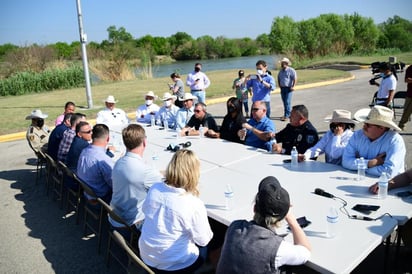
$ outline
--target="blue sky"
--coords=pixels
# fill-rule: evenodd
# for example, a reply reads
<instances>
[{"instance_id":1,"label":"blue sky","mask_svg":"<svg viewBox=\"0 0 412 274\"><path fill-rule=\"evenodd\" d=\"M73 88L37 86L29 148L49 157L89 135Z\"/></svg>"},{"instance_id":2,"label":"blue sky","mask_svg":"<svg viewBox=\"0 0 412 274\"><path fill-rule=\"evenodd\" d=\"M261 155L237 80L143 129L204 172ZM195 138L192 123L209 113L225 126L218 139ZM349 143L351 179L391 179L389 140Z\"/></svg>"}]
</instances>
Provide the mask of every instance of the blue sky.
<instances>
[{"instance_id":1,"label":"blue sky","mask_svg":"<svg viewBox=\"0 0 412 274\"><path fill-rule=\"evenodd\" d=\"M298 21L316 17L324 13L347 14L352 14L356 12L363 16L373 18L376 23L380 23L395 15L412 21L411 0L300 0L290 1L266 0L262 1L240 0L235 1L225 0L209 0L199 1L177 0L172 1L134 0L81 0L84 30L88 37L88 41L100 42L108 37L107 28L111 25L118 27L123 26L135 39L148 34L155 36L169 37L179 31L185 32L195 38L204 35L211 35L212 37L223 36L230 38L248 37L253 38L263 33L269 33L272 22L275 17L289 16ZM70 43L79 40L79 35L77 17L76 0L0 0L0 44L11 43L17 45L29 45L35 43L42 45L60 42Z\"/></svg>"}]
</instances>

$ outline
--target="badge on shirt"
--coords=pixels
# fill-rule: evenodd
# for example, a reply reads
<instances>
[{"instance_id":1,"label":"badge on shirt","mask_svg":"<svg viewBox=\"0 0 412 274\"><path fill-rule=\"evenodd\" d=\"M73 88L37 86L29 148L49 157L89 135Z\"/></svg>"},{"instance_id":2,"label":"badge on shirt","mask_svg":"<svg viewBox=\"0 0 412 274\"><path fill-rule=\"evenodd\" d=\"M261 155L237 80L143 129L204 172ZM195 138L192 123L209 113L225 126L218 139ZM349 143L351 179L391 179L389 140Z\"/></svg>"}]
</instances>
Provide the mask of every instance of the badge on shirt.
<instances>
[{"instance_id":1,"label":"badge on shirt","mask_svg":"<svg viewBox=\"0 0 412 274\"><path fill-rule=\"evenodd\" d=\"M306 138L307 143L310 144L314 143L315 137L312 135L308 135Z\"/></svg>"},{"instance_id":2,"label":"badge on shirt","mask_svg":"<svg viewBox=\"0 0 412 274\"><path fill-rule=\"evenodd\" d=\"M302 138L302 134L299 134L297 137L297 142L300 142L301 141L303 137Z\"/></svg>"}]
</instances>

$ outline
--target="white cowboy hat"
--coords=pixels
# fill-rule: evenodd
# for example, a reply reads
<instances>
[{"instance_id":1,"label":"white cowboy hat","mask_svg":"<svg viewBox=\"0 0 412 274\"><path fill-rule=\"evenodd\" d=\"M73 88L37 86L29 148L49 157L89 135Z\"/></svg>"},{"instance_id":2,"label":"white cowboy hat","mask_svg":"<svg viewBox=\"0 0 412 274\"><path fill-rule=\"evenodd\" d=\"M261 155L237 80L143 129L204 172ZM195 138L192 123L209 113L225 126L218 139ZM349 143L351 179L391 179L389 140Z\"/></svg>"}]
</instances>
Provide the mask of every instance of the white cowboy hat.
<instances>
[{"instance_id":1,"label":"white cowboy hat","mask_svg":"<svg viewBox=\"0 0 412 274\"><path fill-rule=\"evenodd\" d=\"M165 92L163 95L162 100L165 101L166 101L170 99L176 100L176 96L172 95L168 92Z\"/></svg>"},{"instance_id":2,"label":"white cowboy hat","mask_svg":"<svg viewBox=\"0 0 412 274\"><path fill-rule=\"evenodd\" d=\"M283 63L284 62L288 64L289 65L291 65L291 61L287 58L285 57L283 58L278 62Z\"/></svg>"},{"instance_id":3,"label":"white cowboy hat","mask_svg":"<svg viewBox=\"0 0 412 274\"><path fill-rule=\"evenodd\" d=\"M149 91L143 96L145 97L150 96L148 97L153 97L155 100L157 97L154 93L153 91Z\"/></svg>"},{"instance_id":4,"label":"white cowboy hat","mask_svg":"<svg viewBox=\"0 0 412 274\"><path fill-rule=\"evenodd\" d=\"M359 121L364 122L371 124L380 126L390 128L397 131L401 131L401 130L393 121L393 112L392 110L388 108L383 106L376 105L371 109L366 108L358 110L354 115L354 118Z\"/></svg>"},{"instance_id":5,"label":"white cowboy hat","mask_svg":"<svg viewBox=\"0 0 412 274\"><path fill-rule=\"evenodd\" d=\"M339 109L338 110L334 110L332 116L329 116L325 117L325 121L331 123L341 123L352 124L357 123L359 122L352 119L351 118L351 112L347 110Z\"/></svg>"},{"instance_id":6,"label":"white cowboy hat","mask_svg":"<svg viewBox=\"0 0 412 274\"><path fill-rule=\"evenodd\" d=\"M197 99L197 97L192 95L191 93L185 93L184 96L179 100L184 101L189 100L193 100Z\"/></svg>"},{"instance_id":7,"label":"white cowboy hat","mask_svg":"<svg viewBox=\"0 0 412 274\"><path fill-rule=\"evenodd\" d=\"M111 103L117 103L117 99L116 101L114 97L115 96L109 95L105 100L104 102Z\"/></svg>"},{"instance_id":8,"label":"white cowboy hat","mask_svg":"<svg viewBox=\"0 0 412 274\"><path fill-rule=\"evenodd\" d=\"M33 110L30 115L26 116L26 118L24 119L29 120L35 118L37 118L44 119L48 117L48 115L47 114L43 114L41 110L39 109L35 109L37 110Z\"/></svg>"}]
</instances>

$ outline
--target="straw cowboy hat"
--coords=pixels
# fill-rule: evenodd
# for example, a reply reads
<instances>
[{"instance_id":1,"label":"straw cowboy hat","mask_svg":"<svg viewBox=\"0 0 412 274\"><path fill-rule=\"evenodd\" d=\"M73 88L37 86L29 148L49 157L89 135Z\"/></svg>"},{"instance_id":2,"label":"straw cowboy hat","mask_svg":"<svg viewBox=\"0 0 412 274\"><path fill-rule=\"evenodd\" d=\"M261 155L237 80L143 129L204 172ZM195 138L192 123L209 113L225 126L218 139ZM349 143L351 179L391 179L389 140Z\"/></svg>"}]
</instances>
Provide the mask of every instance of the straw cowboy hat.
<instances>
[{"instance_id":1,"label":"straw cowboy hat","mask_svg":"<svg viewBox=\"0 0 412 274\"><path fill-rule=\"evenodd\" d=\"M396 131L401 131L401 130L393 121L393 111L386 107L377 105L370 109L366 108L358 110L354 115L354 118L359 121L364 122L371 124L380 126L390 128Z\"/></svg>"},{"instance_id":2,"label":"straw cowboy hat","mask_svg":"<svg viewBox=\"0 0 412 274\"><path fill-rule=\"evenodd\" d=\"M347 110L339 109L338 110L334 110L332 116L329 116L325 117L325 121L331 123L343 123L350 124L359 123L351 118L351 112Z\"/></svg>"},{"instance_id":3,"label":"straw cowboy hat","mask_svg":"<svg viewBox=\"0 0 412 274\"><path fill-rule=\"evenodd\" d=\"M146 97L151 97L155 99L158 97L155 95L153 91L149 91L143 96Z\"/></svg>"},{"instance_id":4,"label":"straw cowboy hat","mask_svg":"<svg viewBox=\"0 0 412 274\"><path fill-rule=\"evenodd\" d=\"M115 96L109 95L105 100L104 102L109 103L117 103L117 99L116 101L114 97Z\"/></svg>"},{"instance_id":5,"label":"straw cowboy hat","mask_svg":"<svg viewBox=\"0 0 412 274\"><path fill-rule=\"evenodd\" d=\"M193 100L197 99L197 97L192 95L191 93L185 93L184 96L179 100L184 101L189 100Z\"/></svg>"},{"instance_id":6,"label":"straw cowboy hat","mask_svg":"<svg viewBox=\"0 0 412 274\"><path fill-rule=\"evenodd\" d=\"M172 95L168 92L165 92L163 95L162 100L165 101L166 101L170 99L176 100L176 96Z\"/></svg>"},{"instance_id":7,"label":"straw cowboy hat","mask_svg":"<svg viewBox=\"0 0 412 274\"><path fill-rule=\"evenodd\" d=\"M42 112L40 109L35 109L37 110L33 110L30 115L26 116L26 118L24 119L28 120L37 118L40 119L44 119L48 117L48 115L43 113Z\"/></svg>"},{"instance_id":8,"label":"straw cowboy hat","mask_svg":"<svg viewBox=\"0 0 412 274\"><path fill-rule=\"evenodd\" d=\"M291 65L291 61L287 58L285 57L283 58L278 62L283 63L284 62L288 64L289 65Z\"/></svg>"}]
</instances>

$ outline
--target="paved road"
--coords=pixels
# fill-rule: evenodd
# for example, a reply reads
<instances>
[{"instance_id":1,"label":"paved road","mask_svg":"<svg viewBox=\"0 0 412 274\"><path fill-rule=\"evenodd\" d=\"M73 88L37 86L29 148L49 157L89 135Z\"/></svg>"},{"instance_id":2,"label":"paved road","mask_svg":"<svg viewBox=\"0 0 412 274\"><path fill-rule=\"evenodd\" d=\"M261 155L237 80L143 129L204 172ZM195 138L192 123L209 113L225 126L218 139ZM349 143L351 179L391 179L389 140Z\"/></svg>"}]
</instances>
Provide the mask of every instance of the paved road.
<instances>
[{"instance_id":1,"label":"paved road","mask_svg":"<svg viewBox=\"0 0 412 274\"><path fill-rule=\"evenodd\" d=\"M2 159L0 163L0 223L0 273L119 273L113 268L108 270L105 265L104 255L96 255L96 246L95 239L82 238L82 226L76 226L71 218L64 219L64 213L51 198L46 196L44 190L44 184L35 185L35 174L34 157L25 140L12 142L0 143L0 150L2 154ZM337 108L343 108L354 112L360 108L367 107L375 90L366 82L371 77L369 70L353 71L356 80L330 86L296 91L293 98L293 104L305 104L310 112L310 120L319 130L325 132L328 128L328 124L323 122L323 118ZM272 113L277 129L282 129L286 124L278 120L282 113L282 108L280 95L275 93L272 97ZM402 134L407 147L407 151L411 151L412 145L412 128L410 122ZM222 117L226 111L225 103L209 105L209 111L215 115ZM411 154L407 153L407 163L410 168L412 164ZM398 90L405 90L405 84L400 82ZM381 264L370 263L378 268ZM104 252L106 240L103 240L103 248Z\"/></svg>"}]
</instances>

